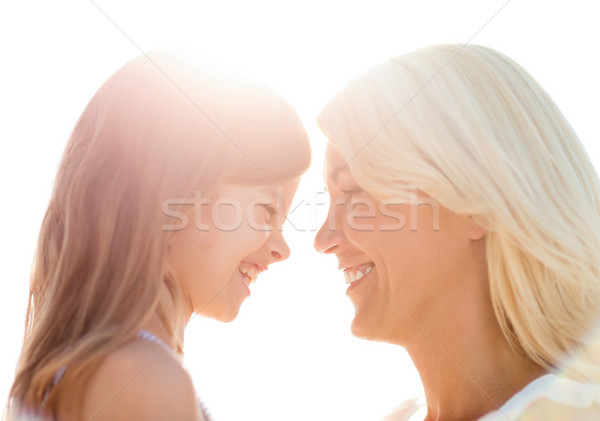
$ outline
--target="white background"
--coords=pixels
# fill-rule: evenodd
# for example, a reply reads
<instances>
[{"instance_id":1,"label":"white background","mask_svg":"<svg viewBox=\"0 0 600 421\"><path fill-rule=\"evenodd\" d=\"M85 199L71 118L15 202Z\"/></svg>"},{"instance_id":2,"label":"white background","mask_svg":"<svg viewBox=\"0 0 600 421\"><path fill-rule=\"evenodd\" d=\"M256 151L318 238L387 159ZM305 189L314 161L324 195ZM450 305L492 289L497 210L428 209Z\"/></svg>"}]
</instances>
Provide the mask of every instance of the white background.
<instances>
[{"instance_id":1,"label":"white background","mask_svg":"<svg viewBox=\"0 0 600 421\"><path fill-rule=\"evenodd\" d=\"M560 1L522 0L502 1L444 0L355 2L322 0L287 1L107 1L4 1L0 7L0 288L0 405L6 400L21 342L30 265L38 231L64 144L80 112L103 81L124 62L144 51L167 45L184 50L217 68L243 74L271 85L288 99L304 119L314 148L314 165L302 181L295 203L300 205L289 217L297 229L288 225L285 232L292 249L292 258L262 274L235 322L226 325L195 317L186 330L186 361L199 391L217 421L250 420L376 420L403 399L420 392L418 377L404 351L400 347L357 340L348 333L354 309L345 295L344 280L333 257L319 255L311 248L315 229L326 218L323 194L321 168L325 139L314 125L315 116L328 97L343 86L348 79L390 57L431 43L472 42L496 48L518 61L536 77L555 99L582 139L597 167L600 163L599 134L600 63L597 55L600 32L596 2L583 0Z\"/></svg>"}]
</instances>

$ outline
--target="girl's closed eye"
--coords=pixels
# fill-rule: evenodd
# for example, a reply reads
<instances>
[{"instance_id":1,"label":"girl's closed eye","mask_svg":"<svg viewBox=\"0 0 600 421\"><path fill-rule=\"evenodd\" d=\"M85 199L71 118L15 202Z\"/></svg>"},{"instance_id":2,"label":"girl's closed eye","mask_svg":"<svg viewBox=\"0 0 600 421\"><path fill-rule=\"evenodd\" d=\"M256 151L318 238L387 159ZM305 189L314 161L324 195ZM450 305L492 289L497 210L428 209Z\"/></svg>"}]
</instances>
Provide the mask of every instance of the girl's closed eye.
<instances>
[{"instance_id":1,"label":"girl's closed eye","mask_svg":"<svg viewBox=\"0 0 600 421\"><path fill-rule=\"evenodd\" d=\"M277 210L271 205L267 204L262 204L263 208L266 210L265 221L265 222L270 223L274 215L275 216L277 214Z\"/></svg>"}]
</instances>

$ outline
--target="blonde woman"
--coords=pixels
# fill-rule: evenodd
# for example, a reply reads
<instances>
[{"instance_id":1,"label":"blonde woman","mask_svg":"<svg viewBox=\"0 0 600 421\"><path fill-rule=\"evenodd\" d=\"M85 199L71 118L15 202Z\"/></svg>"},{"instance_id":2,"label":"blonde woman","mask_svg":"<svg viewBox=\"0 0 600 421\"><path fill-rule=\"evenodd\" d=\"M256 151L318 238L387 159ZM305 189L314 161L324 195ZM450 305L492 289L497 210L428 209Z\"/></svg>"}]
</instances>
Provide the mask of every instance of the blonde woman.
<instances>
[{"instance_id":1,"label":"blonde woman","mask_svg":"<svg viewBox=\"0 0 600 421\"><path fill-rule=\"evenodd\" d=\"M329 139L326 166L326 183L332 201L327 219L314 241L318 251L335 255L349 285L347 293L356 308L351 331L358 337L401 345L407 350L421 376L426 402L420 410L408 403L389 419L432 420L474 420L487 414L486 420L545 419L600 419L600 390L592 382L600 380L600 370L587 341L600 313L600 186L598 177L576 134L546 92L523 68L501 53L482 46L441 45L428 47L383 63L354 80L324 107L317 122Z\"/></svg>"},{"instance_id":2,"label":"blonde woman","mask_svg":"<svg viewBox=\"0 0 600 421\"><path fill-rule=\"evenodd\" d=\"M295 111L270 89L202 69L169 53L155 53L132 60L108 79L88 104L69 139L55 181L54 189L41 229L32 276L26 336L11 394L11 414L16 417L32 415L61 420L205 420L209 417L197 400L189 375L180 363L185 325L194 313L224 321L233 320L250 292L249 285L271 264L286 259L290 252L280 230L301 175L310 164L310 151L307 136Z\"/></svg>"}]
</instances>

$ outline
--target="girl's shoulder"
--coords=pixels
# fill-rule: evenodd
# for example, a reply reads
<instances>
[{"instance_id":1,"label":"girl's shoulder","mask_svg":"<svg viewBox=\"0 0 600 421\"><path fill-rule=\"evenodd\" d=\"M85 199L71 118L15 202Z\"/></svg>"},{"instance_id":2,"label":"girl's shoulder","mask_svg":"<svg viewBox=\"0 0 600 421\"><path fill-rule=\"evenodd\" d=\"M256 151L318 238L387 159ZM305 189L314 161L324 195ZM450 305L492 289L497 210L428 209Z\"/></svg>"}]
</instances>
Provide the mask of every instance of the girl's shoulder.
<instances>
[{"instance_id":1,"label":"girl's shoulder","mask_svg":"<svg viewBox=\"0 0 600 421\"><path fill-rule=\"evenodd\" d=\"M103 361L91 377L86 389L83 406L84 419L93 419L98 421L128 419L163 420L177 419L186 420L197 420L199 416L193 384L189 375L178 359L160 345L143 339L137 339L110 353Z\"/></svg>"}]
</instances>

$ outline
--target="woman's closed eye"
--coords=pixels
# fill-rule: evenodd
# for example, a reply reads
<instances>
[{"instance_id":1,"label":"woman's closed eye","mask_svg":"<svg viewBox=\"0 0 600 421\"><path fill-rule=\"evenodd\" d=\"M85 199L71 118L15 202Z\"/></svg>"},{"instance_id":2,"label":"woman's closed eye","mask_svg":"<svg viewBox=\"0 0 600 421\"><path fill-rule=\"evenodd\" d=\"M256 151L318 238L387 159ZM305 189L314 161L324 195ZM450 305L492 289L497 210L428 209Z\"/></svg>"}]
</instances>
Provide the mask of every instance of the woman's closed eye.
<instances>
[{"instance_id":1,"label":"woman's closed eye","mask_svg":"<svg viewBox=\"0 0 600 421\"><path fill-rule=\"evenodd\" d=\"M352 201L355 197L365 192L364 189L363 189L358 186L351 186L353 187L349 187L342 190L341 191L345 196L348 200Z\"/></svg>"},{"instance_id":2,"label":"woman's closed eye","mask_svg":"<svg viewBox=\"0 0 600 421\"><path fill-rule=\"evenodd\" d=\"M349 188L342 190L342 193L350 195L362 193L364 191L362 188L358 187L352 187L350 188Z\"/></svg>"}]
</instances>

